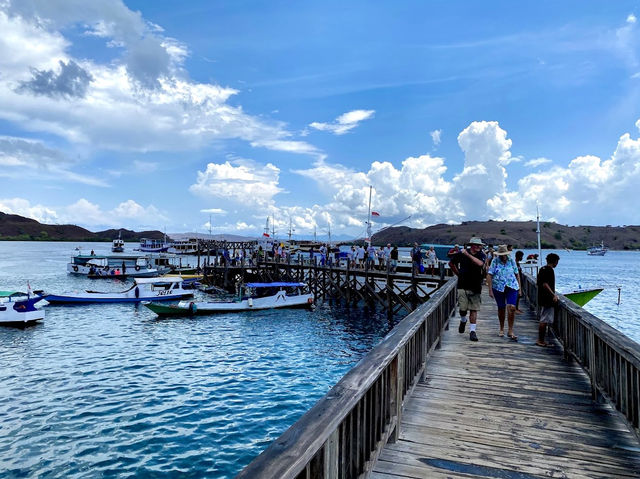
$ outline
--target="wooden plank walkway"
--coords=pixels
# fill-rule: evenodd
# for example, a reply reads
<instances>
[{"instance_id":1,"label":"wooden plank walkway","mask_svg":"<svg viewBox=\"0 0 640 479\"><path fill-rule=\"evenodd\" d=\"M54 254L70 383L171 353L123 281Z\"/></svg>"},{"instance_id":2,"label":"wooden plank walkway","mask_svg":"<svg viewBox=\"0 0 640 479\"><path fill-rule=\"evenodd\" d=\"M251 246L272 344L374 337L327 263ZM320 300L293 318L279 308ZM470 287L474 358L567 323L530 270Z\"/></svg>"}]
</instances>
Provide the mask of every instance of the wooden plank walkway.
<instances>
[{"instance_id":1,"label":"wooden plank walkway","mask_svg":"<svg viewBox=\"0 0 640 479\"><path fill-rule=\"evenodd\" d=\"M465 334L458 334L458 316L451 318L451 328L443 334L442 347L429 359L425 380L419 383L406 403L401 422L400 440L386 445L374 467L371 477L375 479L408 478L468 478L473 477L511 479L546 478L640 478L640 444L611 407L593 402L589 382L579 365L565 361L560 345L544 348L536 347L537 327L534 311L516 316L515 330L519 342L498 336L497 308L485 289L478 319L478 343L469 342L468 325Z\"/></svg>"}]
</instances>

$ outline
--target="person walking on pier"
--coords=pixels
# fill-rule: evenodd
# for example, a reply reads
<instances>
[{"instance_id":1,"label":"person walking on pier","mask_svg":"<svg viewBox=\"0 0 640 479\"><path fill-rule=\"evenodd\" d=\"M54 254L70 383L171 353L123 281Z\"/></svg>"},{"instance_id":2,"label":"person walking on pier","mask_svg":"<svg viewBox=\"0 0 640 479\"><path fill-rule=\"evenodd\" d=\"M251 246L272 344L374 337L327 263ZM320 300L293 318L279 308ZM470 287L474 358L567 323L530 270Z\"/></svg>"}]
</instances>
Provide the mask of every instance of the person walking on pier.
<instances>
[{"instance_id":1,"label":"person walking on pier","mask_svg":"<svg viewBox=\"0 0 640 479\"><path fill-rule=\"evenodd\" d=\"M421 273L421 269L423 269L422 264L422 253L420 248L417 242L414 242L414 246L411 252L412 262L413 269L412 270L414 276Z\"/></svg>"},{"instance_id":2,"label":"person walking on pier","mask_svg":"<svg viewBox=\"0 0 640 479\"><path fill-rule=\"evenodd\" d=\"M397 269L398 259L399 254L398 247L394 244L393 248L390 253L391 268L391 272L395 273Z\"/></svg>"},{"instance_id":3,"label":"person walking on pier","mask_svg":"<svg viewBox=\"0 0 640 479\"><path fill-rule=\"evenodd\" d=\"M509 251L506 245L500 245L497 250L487 273L487 282L490 297L494 298L498 308L499 330L499 336L504 337L505 309L507 314L508 330L507 334L510 339L517 341L517 337L513 330L515 318L515 312L517 300L521 289L519 276L517 267L514 260L510 256Z\"/></svg>"},{"instance_id":4,"label":"person walking on pier","mask_svg":"<svg viewBox=\"0 0 640 479\"><path fill-rule=\"evenodd\" d=\"M551 253L546 256L546 265L542 267L538 273L537 280L539 315L539 329L538 338L536 345L543 347L547 346L546 340L547 325L553 324L554 320L555 306L558 301L558 297L555 291L555 274L554 270L560 259L556 253Z\"/></svg>"},{"instance_id":5,"label":"person walking on pier","mask_svg":"<svg viewBox=\"0 0 640 479\"><path fill-rule=\"evenodd\" d=\"M483 280L483 269L486 257L482 251L483 243L479 237L472 237L466 247L459 253L453 255L449 264L451 269L458 277L458 305L461 318L459 328L459 333L464 334L467 320L467 311L469 311L470 333L470 341L478 341L476 330L477 313L480 307L481 301L481 292Z\"/></svg>"}]
</instances>

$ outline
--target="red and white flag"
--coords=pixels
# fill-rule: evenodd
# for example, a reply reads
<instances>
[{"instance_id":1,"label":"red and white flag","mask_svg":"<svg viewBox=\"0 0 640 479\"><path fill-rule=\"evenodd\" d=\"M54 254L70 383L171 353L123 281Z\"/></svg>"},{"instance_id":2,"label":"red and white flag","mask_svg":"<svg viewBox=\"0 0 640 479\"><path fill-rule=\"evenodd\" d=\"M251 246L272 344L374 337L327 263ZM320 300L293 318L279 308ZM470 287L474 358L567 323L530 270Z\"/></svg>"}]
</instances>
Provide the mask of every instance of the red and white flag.
<instances>
[{"instance_id":1,"label":"red and white flag","mask_svg":"<svg viewBox=\"0 0 640 479\"><path fill-rule=\"evenodd\" d=\"M267 238L271 236L267 233L263 233L263 237L267 237Z\"/></svg>"},{"instance_id":2,"label":"red and white flag","mask_svg":"<svg viewBox=\"0 0 640 479\"><path fill-rule=\"evenodd\" d=\"M374 211L372 211L371 214L371 216L380 216L380 214L378 212Z\"/></svg>"}]
</instances>

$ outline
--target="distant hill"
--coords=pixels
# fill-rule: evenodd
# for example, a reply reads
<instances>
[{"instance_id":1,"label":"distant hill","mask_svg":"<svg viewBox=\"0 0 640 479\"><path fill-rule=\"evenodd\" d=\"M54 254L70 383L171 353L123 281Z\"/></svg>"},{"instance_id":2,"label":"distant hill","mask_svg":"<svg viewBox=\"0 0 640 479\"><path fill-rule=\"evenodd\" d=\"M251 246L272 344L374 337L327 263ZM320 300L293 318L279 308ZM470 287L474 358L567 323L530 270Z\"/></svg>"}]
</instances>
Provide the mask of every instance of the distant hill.
<instances>
[{"instance_id":1,"label":"distant hill","mask_svg":"<svg viewBox=\"0 0 640 479\"><path fill-rule=\"evenodd\" d=\"M473 236L479 236L487 244L510 244L517 248L537 248L536 222L532 221L523 222L503 221L474 221L464 222L458 225L439 224L422 229L414 229L402 226L388 228L373 235L372 241L375 246L390 243L400 246L408 246L414 243L455 244L464 244ZM602 241L609 249L622 250L640 250L640 226L567 226L549 222L541 222L541 246L546 249L585 249Z\"/></svg>"},{"instance_id":2,"label":"distant hill","mask_svg":"<svg viewBox=\"0 0 640 479\"><path fill-rule=\"evenodd\" d=\"M8 241L12 240L17 241L67 241L90 242L109 242L118 237L119 232L124 241L138 242L142 238L162 239L164 235L159 230L138 232L125 229L112 229L96 232L92 232L81 227L73 225L56 225L42 224L35 220L17 215L7 214L0 212L0 240Z\"/></svg>"}]
</instances>

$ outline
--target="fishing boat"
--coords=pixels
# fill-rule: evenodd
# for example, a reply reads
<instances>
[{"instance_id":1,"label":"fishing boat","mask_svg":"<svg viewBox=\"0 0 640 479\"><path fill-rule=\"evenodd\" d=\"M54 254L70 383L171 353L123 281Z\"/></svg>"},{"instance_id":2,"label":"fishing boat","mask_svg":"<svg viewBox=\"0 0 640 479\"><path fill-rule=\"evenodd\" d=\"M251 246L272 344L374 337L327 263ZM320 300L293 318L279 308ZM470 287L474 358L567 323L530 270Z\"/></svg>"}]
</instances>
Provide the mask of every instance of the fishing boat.
<instances>
[{"instance_id":1,"label":"fishing boat","mask_svg":"<svg viewBox=\"0 0 640 479\"><path fill-rule=\"evenodd\" d=\"M115 253L120 253L124 252L124 247L125 245L124 240L121 239L121 233L119 232L118 238L114 239L112 243L111 251Z\"/></svg>"},{"instance_id":2,"label":"fishing boat","mask_svg":"<svg viewBox=\"0 0 640 479\"><path fill-rule=\"evenodd\" d=\"M140 277L152 277L167 273L173 269L168 266L155 266L151 258L147 256L131 255L80 255L73 256L67 266L68 273L76 275L83 275L93 278L107 278L133 276Z\"/></svg>"},{"instance_id":3,"label":"fishing boat","mask_svg":"<svg viewBox=\"0 0 640 479\"><path fill-rule=\"evenodd\" d=\"M45 315L44 310L37 308L35 304L43 299L41 296L33 296L27 293L15 291L0 291L0 325L7 326L24 326L44 319Z\"/></svg>"},{"instance_id":4,"label":"fishing boat","mask_svg":"<svg viewBox=\"0 0 640 479\"><path fill-rule=\"evenodd\" d=\"M182 301L174 305L165 305L152 302L142 304L159 316L182 316L205 315L216 313L235 312L291 307L311 307L313 303L313 294L309 293L305 283L291 282L272 282L270 283L247 283L238 287L238 294L231 298L222 298L216 301L202 302Z\"/></svg>"},{"instance_id":5,"label":"fishing boat","mask_svg":"<svg viewBox=\"0 0 640 479\"><path fill-rule=\"evenodd\" d=\"M193 291L187 290L183 288L183 279L179 276L165 276L160 278L135 278L133 286L126 290L118 292L102 292L87 290L80 292L68 293L59 295L53 294L43 294L42 297L48 302L52 304L104 303L153 301L160 301L181 299L193 296Z\"/></svg>"},{"instance_id":6,"label":"fishing boat","mask_svg":"<svg viewBox=\"0 0 640 479\"><path fill-rule=\"evenodd\" d=\"M601 292L603 291L603 288L593 288L591 289L579 289L568 293L564 293L564 296L572 301L582 307L583 306Z\"/></svg>"},{"instance_id":7,"label":"fishing boat","mask_svg":"<svg viewBox=\"0 0 640 479\"><path fill-rule=\"evenodd\" d=\"M587 249L587 254L591 256L603 256L607 253L608 249L609 248L605 247L603 242L603 240L599 246L593 246Z\"/></svg>"}]
</instances>

